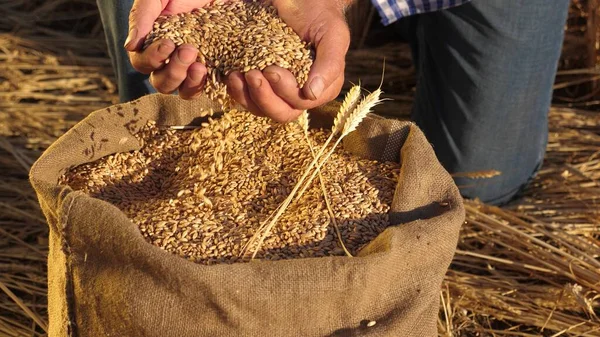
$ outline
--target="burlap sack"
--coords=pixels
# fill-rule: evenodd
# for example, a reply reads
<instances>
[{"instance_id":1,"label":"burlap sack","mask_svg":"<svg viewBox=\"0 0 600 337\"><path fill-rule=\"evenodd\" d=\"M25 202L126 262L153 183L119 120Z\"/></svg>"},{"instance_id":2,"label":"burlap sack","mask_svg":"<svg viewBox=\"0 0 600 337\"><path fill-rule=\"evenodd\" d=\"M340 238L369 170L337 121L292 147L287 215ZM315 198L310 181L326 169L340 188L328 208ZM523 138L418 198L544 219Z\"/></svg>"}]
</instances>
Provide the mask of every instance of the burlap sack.
<instances>
[{"instance_id":1,"label":"burlap sack","mask_svg":"<svg viewBox=\"0 0 600 337\"><path fill-rule=\"evenodd\" d=\"M54 143L33 166L30 177L50 226L50 246L48 273L50 336L157 336L419 336L437 336L436 323L440 285L454 253L459 229L464 219L462 200L452 179L437 161L432 149L419 129L411 123L393 121L371 116L343 145L349 150L369 158L400 160L402 168L391 212L393 224L355 257L332 257L206 266L196 264L166 252L146 242L135 225L115 206L57 184L58 177L70 167L95 160L111 153L138 149L140 145L132 135L150 119L164 125L184 125L194 122L199 107L209 106L205 100L186 102L172 96L152 95L136 101L93 112ZM327 108L313 112L313 119L322 124Z\"/></svg>"}]
</instances>

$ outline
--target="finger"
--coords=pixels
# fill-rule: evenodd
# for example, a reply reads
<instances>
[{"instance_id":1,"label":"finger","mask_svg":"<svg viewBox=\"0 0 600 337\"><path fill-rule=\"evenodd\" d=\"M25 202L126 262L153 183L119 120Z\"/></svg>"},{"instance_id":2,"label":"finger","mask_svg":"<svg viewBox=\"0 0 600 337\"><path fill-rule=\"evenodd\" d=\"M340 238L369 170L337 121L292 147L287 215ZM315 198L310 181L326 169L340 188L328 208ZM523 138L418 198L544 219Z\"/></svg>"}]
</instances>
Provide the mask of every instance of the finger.
<instances>
[{"instance_id":1,"label":"finger","mask_svg":"<svg viewBox=\"0 0 600 337\"><path fill-rule=\"evenodd\" d=\"M314 102L306 98L299 87L295 77L291 72L283 68L276 66L268 66L263 71L263 75L268 81L274 93L291 106L297 109L306 109L311 108Z\"/></svg>"},{"instance_id":2,"label":"finger","mask_svg":"<svg viewBox=\"0 0 600 337\"><path fill-rule=\"evenodd\" d=\"M249 93L248 86L245 80L244 75L236 71L228 75L227 80L228 93L233 99L249 111L255 115L261 117L266 116L262 112L254 103L251 98Z\"/></svg>"},{"instance_id":3,"label":"finger","mask_svg":"<svg viewBox=\"0 0 600 337\"><path fill-rule=\"evenodd\" d=\"M350 39L349 31L347 25L342 19L330 21L326 24L321 26L318 31L312 34L313 41L315 42L316 54L316 58L309 74L307 84L303 89L304 94L311 100L317 100L335 81L344 72L345 62L345 56L349 47Z\"/></svg>"},{"instance_id":4,"label":"finger","mask_svg":"<svg viewBox=\"0 0 600 337\"><path fill-rule=\"evenodd\" d=\"M245 78L248 85L248 90L251 98L254 103L262 112L266 116L277 122L288 122L295 119L300 115L301 111L293 108L274 93L268 81L264 76L260 70L251 70L245 74Z\"/></svg>"},{"instance_id":5,"label":"finger","mask_svg":"<svg viewBox=\"0 0 600 337\"><path fill-rule=\"evenodd\" d=\"M276 66L269 66L263 70L263 74L269 82L274 93L295 109L300 110L310 109L335 99L339 93L343 84L344 79L343 75L338 77L325 91L318 100L314 101L305 97L303 90L299 88L296 79L290 71Z\"/></svg>"},{"instance_id":6,"label":"finger","mask_svg":"<svg viewBox=\"0 0 600 337\"><path fill-rule=\"evenodd\" d=\"M172 41L166 39L162 39L154 42L143 51L139 52L129 52L130 61L134 69L141 73L148 74L163 67L166 61L172 54L176 47Z\"/></svg>"},{"instance_id":7,"label":"finger","mask_svg":"<svg viewBox=\"0 0 600 337\"><path fill-rule=\"evenodd\" d=\"M190 99L194 98L200 94L203 87L205 83L207 71L206 67L202 64L198 62L191 64L187 72L187 77L179 88L179 96L185 99Z\"/></svg>"},{"instance_id":8,"label":"finger","mask_svg":"<svg viewBox=\"0 0 600 337\"><path fill-rule=\"evenodd\" d=\"M150 0L135 0L129 15L129 31L128 36L125 42L125 49L131 52L138 50L141 50L145 37L151 32L155 20L157 19L164 7L162 3L168 3L168 1Z\"/></svg>"},{"instance_id":9,"label":"finger","mask_svg":"<svg viewBox=\"0 0 600 337\"><path fill-rule=\"evenodd\" d=\"M161 69L153 72L150 77L151 83L159 93L170 93L176 90L183 82L186 79L188 70L191 64L195 62L197 56L198 50L189 44L185 44L178 47L176 51L170 59L169 63Z\"/></svg>"}]
</instances>

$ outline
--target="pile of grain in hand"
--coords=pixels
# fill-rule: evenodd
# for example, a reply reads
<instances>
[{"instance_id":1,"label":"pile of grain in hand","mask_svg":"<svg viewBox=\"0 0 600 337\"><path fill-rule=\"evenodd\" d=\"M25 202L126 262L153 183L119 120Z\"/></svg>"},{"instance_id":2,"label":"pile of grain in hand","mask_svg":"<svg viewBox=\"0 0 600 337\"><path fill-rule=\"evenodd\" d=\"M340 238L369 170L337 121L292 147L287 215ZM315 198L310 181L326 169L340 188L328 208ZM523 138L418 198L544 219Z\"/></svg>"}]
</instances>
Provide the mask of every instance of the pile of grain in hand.
<instances>
[{"instance_id":1,"label":"pile of grain in hand","mask_svg":"<svg viewBox=\"0 0 600 337\"><path fill-rule=\"evenodd\" d=\"M151 33L146 38L144 48L158 39L168 39L179 45L186 43L196 46L199 50L198 61L206 65L208 72L205 91L208 97L223 104L228 102L227 88L222 79L233 71L247 72L252 69L263 70L266 66L275 65L290 70L301 88L306 81L312 64L311 52L308 45L302 41L298 35L278 17L275 8L256 1L231 1L226 3L215 2L194 11L170 16L162 16L158 18Z\"/></svg>"},{"instance_id":2,"label":"pile of grain in hand","mask_svg":"<svg viewBox=\"0 0 600 337\"><path fill-rule=\"evenodd\" d=\"M312 159L311 153L300 125L296 123L280 124L239 111L233 110L218 118L211 118L198 129L191 131L177 131L148 125L138 134L146 141L141 150L107 156L97 161L74 168L63 177L62 183L114 204L126 213L139 228L147 241L166 250L199 263L228 263L239 261L242 248L259 227L289 194L294 185ZM389 162L383 163L357 158L338 147L322 170L325 184L345 245L353 254L383 231L389 224L387 213L392 201L400 165ZM257 257L270 260L303 257L313 257L344 254L331 224L320 185L317 178L298 201L291 204L263 244ZM309 138L314 146L321 146L329 134L329 130L310 130Z\"/></svg>"}]
</instances>

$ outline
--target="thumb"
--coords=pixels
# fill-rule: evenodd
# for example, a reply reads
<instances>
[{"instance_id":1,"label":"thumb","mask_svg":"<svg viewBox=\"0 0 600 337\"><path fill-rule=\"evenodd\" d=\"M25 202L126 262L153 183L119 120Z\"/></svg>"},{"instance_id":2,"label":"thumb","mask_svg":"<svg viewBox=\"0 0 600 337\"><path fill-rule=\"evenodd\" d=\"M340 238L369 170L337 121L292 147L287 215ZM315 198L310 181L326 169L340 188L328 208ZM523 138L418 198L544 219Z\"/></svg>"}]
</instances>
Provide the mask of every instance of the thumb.
<instances>
[{"instance_id":1,"label":"thumb","mask_svg":"<svg viewBox=\"0 0 600 337\"><path fill-rule=\"evenodd\" d=\"M135 0L129 15L129 32L125 44L125 49L131 52L141 49L145 38L151 31L155 21L166 6L169 0Z\"/></svg>"},{"instance_id":2,"label":"thumb","mask_svg":"<svg viewBox=\"0 0 600 337\"><path fill-rule=\"evenodd\" d=\"M318 100L325 90L335 82L344 71L345 65L345 57L349 47L350 39L349 29L344 20L333 20L319 26L318 30L311 37L316 49L316 58L310 71L307 82L303 89L304 95L311 100Z\"/></svg>"}]
</instances>

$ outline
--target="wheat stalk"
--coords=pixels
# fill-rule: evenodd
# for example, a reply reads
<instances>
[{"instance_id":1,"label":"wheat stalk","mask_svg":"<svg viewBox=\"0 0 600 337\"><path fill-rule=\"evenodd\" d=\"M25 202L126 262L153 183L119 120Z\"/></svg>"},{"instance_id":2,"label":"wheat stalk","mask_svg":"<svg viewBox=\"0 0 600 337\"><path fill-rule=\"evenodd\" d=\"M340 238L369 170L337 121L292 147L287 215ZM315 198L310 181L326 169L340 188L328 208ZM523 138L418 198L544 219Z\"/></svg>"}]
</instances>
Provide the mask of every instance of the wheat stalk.
<instances>
[{"instance_id":1,"label":"wheat stalk","mask_svg":"<svg viewBox=\"0 0 600 337\"><path fill-rule=\"evenodd\" d=\"M453 173L451 177L460 178L482 179L486 179L498 176L502 174L500 171L494 170L486 170L484 171L462 172Z\"/></svg>"},{"instance_id":2,"label":"wheat stalk","mask_svg":"<svg viewBox=\"0 0 600 337\"><path fill-rule=\"evenodd\" d=\"M359 85L354 85L348 92L339 108L335 118L334 119L330 135L327 139L324 144L320 149L315 158L315 160L321 157L323 153L329 144L333 139L335 135L342 131L344 125L349 116L356 108L359 103L361 95L361 89ZM303 194L308 186L307 184L301 191L295 199L298 200ZM313 169L311 165L307 170Z\"/></svg>"},{"instance_id":3,"label":"wheat stalk","mask_svg":"<svg viewBox=\"0 0 600 337\"><path fill-rule=\"evenodd\" d=\"M347 93L334 120L331 133L318 155L319 159L323 151L337 133L342 132L341 136L335 144L331 152L335 149L343 137L355 129L365 116L370 112L373 107L381 102L380 96L382 92L381 89L385 73L385 58L384 61L381 80L379 87L372 93L367 96L364 100L360 101L361 90L360 85L354 85ZM310 184L310 182L303 187L296 199L297 200L301 197ZM349 118L352 125L347 126ZM314 178L314 174L310 178L311 182ZM331 154L328 154L325 160L329 158ZM375 101L369 101L376 97Z\"/></svg>"},{"instance_id":4,"label":"wheat stalk","mask_svg":"<svg viewBox=\"0 0 600 337\"><path fill-rule=\"evenodd\" d=\"M271 220L269 224L263 223L252 238L247 243L242 251L242 255L245 255L248 248L257 240L259 240L258 249L257 247L251 258L254 258L266 236L266 234L260 235L263 229L268 233L276 220L280 217L283 212L292 201L293 197L308 175L311 169L318 163L318 159L322 156L325 150L333 138L334 135L340 132L347 115L351 112L349 109L355 106L360 97L360 86L354 86L348 93L339 109L335 119L331 134L326 141L307 168L299 180L290 194L277 209L275 214L273 217L269 217Z\"/></svg>"},{"instance_id":5,"label":"wheat stalk","mask_svg":"<svg viewBox=\"0 0 600 337\"><path fill-rule=\"evenodd\" d=\"M338 114L345 114L347 118L342 117L338 119L338 124L334 126L332 133L324 145L303 174L291 192L282 204L268 224L264 224L260 226L255 235L251 238L246 247L250 247L258 239L258 243L251 258L255 258L266 237L267 237L278 220L293 200L300 187L303 186L302 191L304 191L310 184L320 169L330 157L337 146L343 138L355 129L371 110L373 107L381 102L380 96L382 92L379 87L364 99L358 103L352 112L344 111L340 109ZM322 161L319 160L332 137L334 133L342 132L340 136ZM317 165L316 169L304 186L302 185L309 174L315 165Z\"/></svg>"},{"instance_id":6,"label":"wheat stalk","mask_svg":"<svg viewBox=\"0 0 600 337\"><path fill-rule=\"evenodd\" d=\"M322 190L326 206L329 214L337 236L341 246L345 253L348 257L352 257L352 255L344 244L334 212L332 208L330 200L327 191L323 176L322 175L320 169L317 170L319 177L320 185ZM304 110L297 120L299 125L301 126L304 134L304 137L310 150L311 154L314 160L316 155L313 147L310 141L308 132L309 124L309 119L308 114L306 110Z\"/></svg>"},{"instance_id":7,"label":"wheat stalk","mask_svg":"<svg viewBox=\"0 0 600 337\"><path fill-rule=\"evenodd\" d=\"M341 135L334 144L332 148L317 167L317 171L326 162L344 137L354 130L372 109L375 106L382 102L380 98L382 91L378 88L359 103L357 104L352 112L348 113L346 118L344 118L344 124L340 125L341 129ZM304 186L298 194L296 200L300 198L308 187L314 178L316 173L316 170L311 176L308 183L304 185Z\"/></svg>"},{"instance_id":8,"label":"wheat stalk","mask_svg":"<svg viewBox=\"0 0 600 337\"><path fill-rule=\"evenodd\" d=\"M347 135L355 129L371 110L374 106L382 102L380 98L385 72L385 59L384 62L381 81L378 88L364 99L360 102L360 95L361 91L360 86L353 86L346 96L334 120L331 134L326 141L298 181L291 192L278 209L268 224L260 225L257 231L249 241L242 253L244 255L246 251L258 238L258 243L252 256L252 260L255 258L265 239L269 234L279 218L294 199L295 195L304 182L312 168L316 165L318 166L311 176L309 180L304 186L300 194L301 195L311 183L316 174L329 158L341 140ZM323 161L319 162L319 160L334 136L341 132L341 134ZM307 115L305 123L308 122Z\"/></svg>"}]
</instances>

